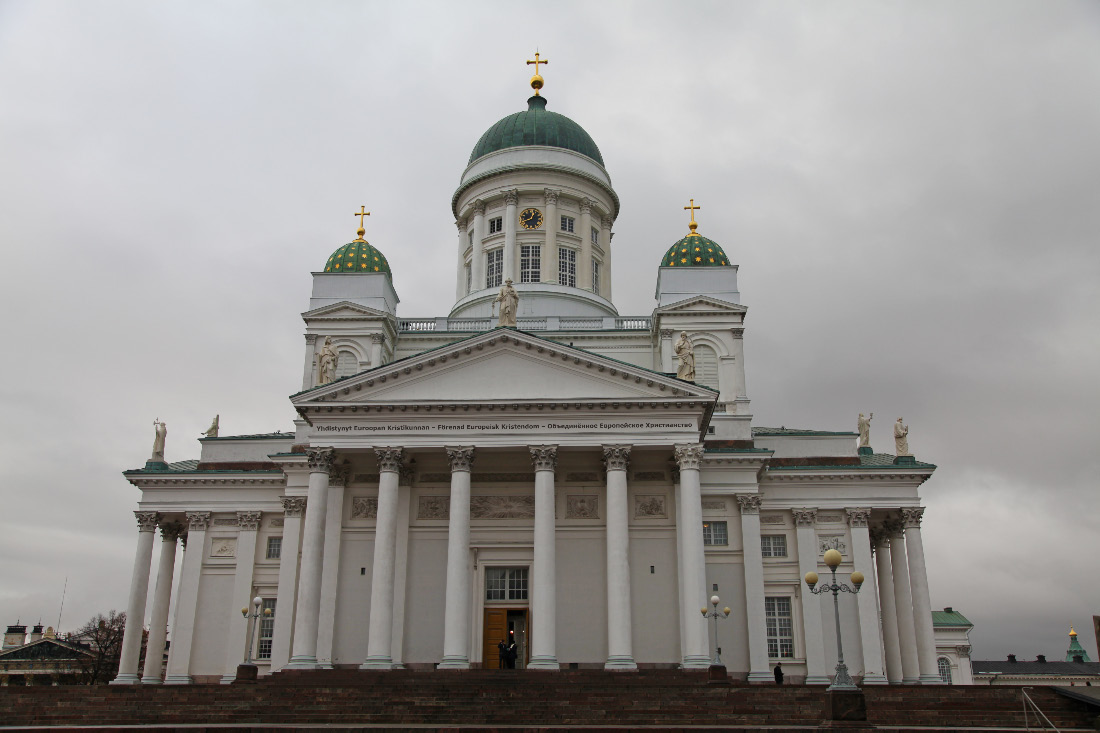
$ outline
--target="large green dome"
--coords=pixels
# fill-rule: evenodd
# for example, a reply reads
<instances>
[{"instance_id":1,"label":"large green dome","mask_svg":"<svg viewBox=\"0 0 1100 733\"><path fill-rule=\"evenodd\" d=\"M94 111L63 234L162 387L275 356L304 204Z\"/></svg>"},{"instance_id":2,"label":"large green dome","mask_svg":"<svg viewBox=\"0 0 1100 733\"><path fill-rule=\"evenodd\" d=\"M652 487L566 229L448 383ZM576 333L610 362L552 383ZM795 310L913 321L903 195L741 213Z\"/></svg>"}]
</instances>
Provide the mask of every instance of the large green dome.
<instances>
[{"instance_id":1,"label":"large green dome","mask_svg":"<svg viewBox=\"0 0 1100 733\"><path fill-rule=\"evenodd\" d=\"M341 246L329 257L323 271L329 273L367 273L380 272L392 274L386 258L381 252L364 240L360 239Z\"/></svg>"},{"instance_id":2,"label":"large green dome","mask_svg":"<svg viewBox=\"0 0 1100 733\"><path fill-rule=\"evenodd\" d=\"M525 146L543 146L563 148L585 155L603 166L604 162L598 147L589 134L579 125L563 115L546 111L546 98L536 95L529 98L528 109L505 117L492 126L481 136L470 157L469 163L487 154L507 148Z\"/></svg>"},{"instance_id":3,"label":"large green dome","mask_svg":"<svg viewBox=\"0 0 1100 733\"><path fill-rule=\"evenodd\" d=\"M703 267L730 266L729 259L719 245L714 241L693 232L677 242L667 251L661 262L661 267Z\"/></svg>"}]
</instances>

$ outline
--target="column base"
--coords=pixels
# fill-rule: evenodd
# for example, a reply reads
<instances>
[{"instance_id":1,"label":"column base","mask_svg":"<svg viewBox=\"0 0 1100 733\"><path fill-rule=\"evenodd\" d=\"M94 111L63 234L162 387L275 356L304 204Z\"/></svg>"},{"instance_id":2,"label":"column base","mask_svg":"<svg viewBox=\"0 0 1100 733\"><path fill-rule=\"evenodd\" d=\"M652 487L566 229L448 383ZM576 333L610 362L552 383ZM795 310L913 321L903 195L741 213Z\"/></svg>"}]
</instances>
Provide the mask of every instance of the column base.
<instances>
[{"instance_id":1,"label":"column base","mask_svg":"<svg viewBox=\"0 0 1100 733\"><path fill-rule=\"evenodd\" d=\"M937 675L921 674L919 680L920 684L925 685L943 685L945 684L941 678Z\"/></svg>"},{"instance_id":2,"label":"column base","mask_svg":"<svg viewBox=\"0 0 1100 733\"><path fill-rule=\"evenodd\" d=\"M560 671L560 664L554 655L541 655L539 656L533 656L527 665L526 669L556 671Z\"/></svg>"},{"instance_id":3,"label":"column base","mask_svg":"<svg viewBox=\"0 0 1100 733\"><path fill-rule=\"evenodd\" d=\"M158 677L154 678L150 677L142 677L140 681L142 685L160 685L164 682Z\"/></svg>"},{"instance_id":4,"label":"column base","mask_svg":"<svg viewBox=\"0 0 1100 733\"><path fill-rule=\"evenodd\" d=\"M689 669L696 670L709 669L711 665L711 661L709 657L704 655L688 655L683 658L681 665L683 669Z\"/></svg>"},{"instance_id":5,"label":"column base","mask_svg":"<svg viewBox=\"0 0 1100 733\"><path fill-rule=\"evenodd\" d=\"M470 668L468 658L464 655L461 656L455 655L453 656L444 656L443 660L437 665L437 669L447 669L466 670Z\"/></svg>"},{"instance_id":6,"label":"column base","mask_svg":"<svg viewBox=\"0 0 1100 733\"><path fill-rule=\"evenodd\" d=\"M292 657L284 669L314 669L318 668L318 662L314 656L303 656Z\"/></svg>"},{"instance_id":7,"label":"column base","mask_svg":"<svg viewBox=\"0 0 1100 733\"><path fill-rule=\"evenodd\" d=\"M321 669L330 670L335 668L332 663L328 661L323 662L318 662L316 669Z\"/></svg>"},{"instance_id":8,"label":"column base","mask_svg":"<svg viewBox=\"0 0 1100 733\"><path fill-rule=\"evenodd\" d=\"M131 673L127 673L123 674L120 674L108 684L113 685L133 685L140 684L140 679L137 674Z\"/></svg>"},{"instance_id":9,"label":"column base","mask_svg":"<svg viewBox=\"0 0 1100 733\"><path fill-rule=\"evenodd\" d=\"M828 676L822 675L808 675L805 680L804 684L809 685L829 685L832 681Z\"/></svg>"},{"instance_id":10,"label":"column base","mask_svg":"<svg viewBox=\"0 0 1100 733\"><path fill-rule=\"evenodd\" d=\"M920 683L919 677L917 678L907 677L902 679L901 684L904 685L916 685Z\"/></svg>"},{"instance_id":11,"label":"column base","mask_svg":"<svg viewBox=\"0 0 1100 733\"><path fill-rule=\"evenodd\" d=\"M864 675L862 682L865 685L886 685L890 683L885 676L875 673L868 673Z\"/></svg>"},{"instance_id":12,"label":"column base","mask_svg":"<svg viewBox=\"0 0 1100 733\"><path fill-rule=\"evenodd\" d=\"M388 671L394 668L392 660L389 656L376 655L374 656L368 656L358 669L365 670L381 670Z\"/></svg>"},{"instance_id":13,"label":"column base","mask_svg":"<svg viewBox=\"0 0 1100 733\"><path fill-rule=\"evenodd\" d=\"M750 672L746 680L751 683L769 683L774 684L775 682L773 673L769 671L750 671Z\"/></svg>"},{"instance_id":14,"label":"column base","mask_svg":"<svg viewBox=\"0 0 1100 733\"><path fill-rule=\"evenodd\" d=\"M637 665L631 656L610 656L606 661L604 669L610 671L637 671Z\"/></svg>"},{"instance_id":15,"label":"column base","mask_svg":"<svg viewBox=\"0 0 1100 733\"><path fill-rule=\"evenodd\" d=\"M193 680L191 676L187 674L181 675L169 675L165 678L164 683L166 685L186 685L193 684Z\"/></svg>"}]
</instances>

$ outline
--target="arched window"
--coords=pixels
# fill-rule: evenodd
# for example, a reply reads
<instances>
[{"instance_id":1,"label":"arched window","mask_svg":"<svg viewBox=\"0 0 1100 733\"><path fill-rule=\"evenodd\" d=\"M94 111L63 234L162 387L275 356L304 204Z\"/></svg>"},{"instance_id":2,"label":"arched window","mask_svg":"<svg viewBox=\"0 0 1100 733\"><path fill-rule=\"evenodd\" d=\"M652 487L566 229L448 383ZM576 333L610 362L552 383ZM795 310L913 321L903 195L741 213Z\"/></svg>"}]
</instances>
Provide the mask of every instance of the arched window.
<instances>
[{"instance_id":1,"label":"arched window","mask_svg":"<svg viewBox=\"0 0 1100 733\"><path fill-rule=\"evenodd\" d=\"M340 351L338 354L338 359L335 377L340 378L352 375L359 371L358 359L351 351Z\"/></svg>"},{"instance_id":2,"label":"arched window","mask_svg":"<svg viewBox=\"0 0 1100 733\"><path fill-rule=\"evenodd\" d=\"M938 669L939 675L944 684L951 685L952 681L951 664L949 659L945 657L938 657Z\"/></svg>"},{"instance_id":3,"label":"arched window","mask_svg":"<svg viewBox=\"0 0 1100 733\"><path fill-rule=\"evenodd\" d=\"M696 383L708 387L718 389L718 359L715 351L711 346L699 344L694 346L693 350L695 355L696 369Z\"/></svg>"}]
</instances>

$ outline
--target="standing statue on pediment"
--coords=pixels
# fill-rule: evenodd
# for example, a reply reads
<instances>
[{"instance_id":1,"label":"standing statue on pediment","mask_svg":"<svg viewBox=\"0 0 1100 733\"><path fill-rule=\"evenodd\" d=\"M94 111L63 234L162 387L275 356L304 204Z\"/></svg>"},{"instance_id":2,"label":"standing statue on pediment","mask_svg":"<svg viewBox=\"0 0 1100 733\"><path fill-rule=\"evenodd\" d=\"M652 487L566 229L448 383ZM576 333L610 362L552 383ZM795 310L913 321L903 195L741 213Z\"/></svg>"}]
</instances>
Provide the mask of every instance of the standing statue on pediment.
<instances>
[{"instance_id":1,"label":"standing statue on pediment","mask_svg":"<svg viewBox=\"0 0 1100 733\"><path fill-rule=\"evenodd\" d=\"M325 339L318 357L318 386L330 383L335 379L337 360L337 355L332 346L332 340L330 336Z\"/></svg>"},{"instance_id":2,"label":"standing statue on pediment","mask_svg":"<svg viewBox=\"0 0 1100 733\"><path fill-rule=\"evenodd\" d=\"M907 437L909 430L907 425L903 424L903 418L899 417L894 426L894 433L896 448L896 456L908 456L913 455L909 452L908 439Z\"/></svg>"},{"instance_id":3,"label":"standing statue on pediment","mask_svg":"<svg viewBox=\"0 0 1100 733\"><path fill-rule=\"evenodd\" d=\"M870 447L869 436L870 424L873 417L873 412L866 418L863 413L860 413L857 422L859 437L858 447Z\"/></svg>"},{"instance_id":4,"label":"standing statue on pediment","mask_svg":"<svg viewBox=\"0 0 1100 733\"><path fill-rule=\"evenodd\" d=\"M492 307L495 313L496 304L500 302L500 310L498 326L516 327L517 323L518 303L519 299L517 291L512 286L512 281L510 278L505 280L498 296L493 302Z\"/></svg>"},{"instance_id":5,"label":"standing statue on pediment","mask_svg":"<svg viewBox=\"0 0 1100 733\"><path fill-rule=\"evenodd\" d=\"M157 462L165 462L165 445L167 432L165 423L156 418L154 421L155 437L152 453L150 461Z\"/></svg>"},{"instance_id":6,"label":"standing statue on pediment","mask_svg":"<svg viewBox=\"0 0 1100 733\"><path fill-rule=\"evenodd\" d=\"M216 415L208 429L202 433L204 437L213 438L218 437L220 426L220 415Z\"/></svg>"},{"instance_id":7,"label":"standing statue on pediment","mask_svg":"<svg viewBox=\"0 0 1100 733\"><path fill-rule=\"evenodd\" d=\"M695 369L695 357L692 344L688 338L686 331L682 331L679 339L675 345L675 353L678 359L677 378L687 381L694 382L696 378Z\"/></svg>"}]
</instances>

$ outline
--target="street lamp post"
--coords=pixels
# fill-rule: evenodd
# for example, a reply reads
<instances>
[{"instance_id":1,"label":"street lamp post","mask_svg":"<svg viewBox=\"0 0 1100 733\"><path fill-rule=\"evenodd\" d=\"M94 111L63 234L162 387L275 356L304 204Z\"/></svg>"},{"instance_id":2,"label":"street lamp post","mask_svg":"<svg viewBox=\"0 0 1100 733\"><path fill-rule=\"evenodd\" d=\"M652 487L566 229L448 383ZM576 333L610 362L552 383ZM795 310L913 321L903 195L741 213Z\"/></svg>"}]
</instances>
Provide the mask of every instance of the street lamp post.
<instances>
[{"instance_id":1,"label":"street lamp post","mask_svg":"<svg viewBox=\"0 0 1100 733\"><path fill-rule=\"evenodd\" d=\"M717 609L721 599L716 595L713 595L710 599L712 610L710 611L705 607L701 609L701 614L706 618L710 618L711 622L714 652L714 657L711 663L712 666L723 666L720 656L720 649L718 645L717 628L717 622L719 618L728 618L731 612L731 608L725 607L721 612Z\"/></svg>"},{"instance_id":2,"label":"street lamp post","mask_svg":"<svg viewBox=\"0 0 1100 733\"><path fill-rule=\"evenodd\" d=\"M270 615L270 609L265 610L264 614L261 614L260 609L262 602L262 598L258 596L252 600L252 612L250 613L247 607L241 609L241 613L247 620L247 628L248 638L245 657L243 664L248 665L252 665L253 663L251 655L252 653L256 620L262 615Z\"/></svg>"},{"instance_id":3,"label":"street lamp post","mask_svg":"<svg viewBox=\"0 0 1100 733\"><path fill-rule=\"evenodd\" d=\"M811 593L818 595L826 593L831 593L833 597L838 656L835 679L833 683L826 689L830 691L859 691L849 674L844 661L839 614L838 593L845 592L854 594L858 593L864 580L863 574L859 571L854 571L851 575L852 586L836 582L836 569L843 559L841 553L835 549L830 549L824 553L824 562L831 570L831 581L815 589L819 579L816 572L811 571L806 574L804 579Z\"/></svg>"}]
</instances>

